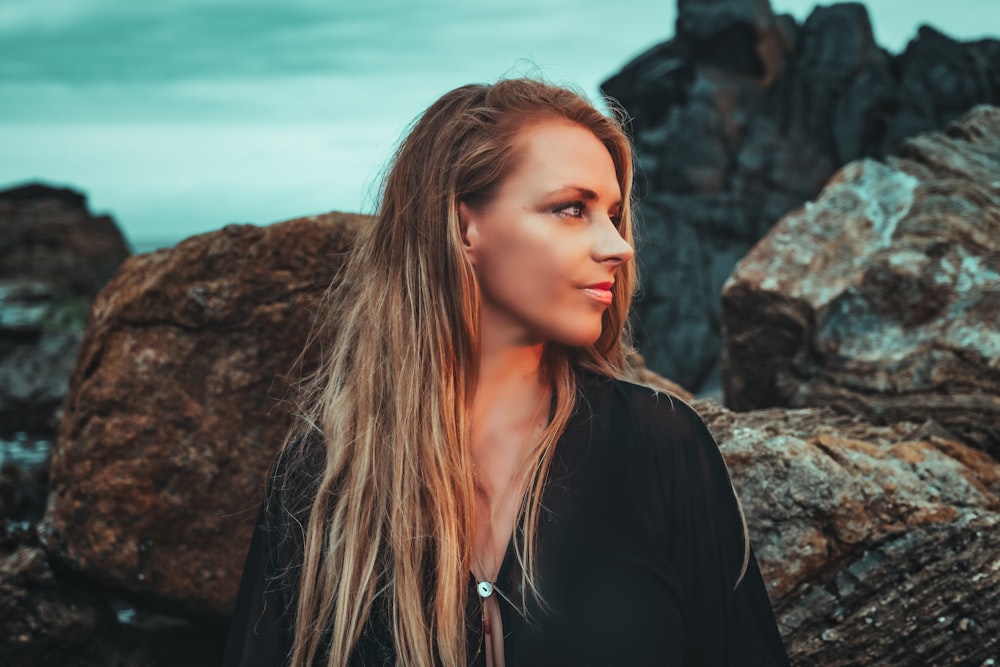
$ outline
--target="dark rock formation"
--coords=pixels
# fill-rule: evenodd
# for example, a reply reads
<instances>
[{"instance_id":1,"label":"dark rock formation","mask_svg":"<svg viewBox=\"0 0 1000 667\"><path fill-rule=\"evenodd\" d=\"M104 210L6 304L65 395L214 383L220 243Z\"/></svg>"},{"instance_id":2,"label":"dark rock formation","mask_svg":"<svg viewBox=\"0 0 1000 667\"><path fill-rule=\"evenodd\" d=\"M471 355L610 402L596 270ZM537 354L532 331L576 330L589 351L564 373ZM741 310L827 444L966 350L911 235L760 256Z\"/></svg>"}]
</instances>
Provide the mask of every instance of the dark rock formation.
<instances>
[{"instance_id":1,"label":"dark rock formation","mask_svg":"<svg viewBox=\"0 0 1000 667\"><path fill-rule=\"evenodd\" d=\"M66 395L69 376L75 364L90 298L59 293L52 285L40 281L26 280L0 281L0 435L23 431L44 435L55 433L59 409Z\"/></svg>"},{"instance_id":2,"label":"dark rock formation","mask_svg":"<svg viewBox=\"0 0 1000 667\"><path fill-rule=\"evenodd\" d=\"M84 196L69 189L58 189L35 184L0 192L0 434L27 431L42 434L54 434L58 418L56 412L66 396L67 380L74 365L91 300L129 253L123 237L110 216L91 216Z\"/></svg>"},{"instance_id":3,"label":"dark rock formation","mask_svg":"<svg viewBox=\"0 0 1000 667\"><path fill-rule=\"evenodd\" d=\"M39 184L30 184L0 192L0 280L40 280L56 289L73 294L93 297L111 277L129 252L123 236L109 215L94 216L88 211L85 196L72 190L55 188Z\"/></svg>"},{"instance_id":4,"label":"dark rock formation","mask_svg":"<svg viewBox=\"0 0 1000 667\"><path fill-rule=\"evenodd\" d=\"M47 664L66 664L67 654L89 643L111 610L96 596L59 587L43 550L36 546L23 546L0 556L0 631L0 664L24 665Z\"/></svg>"},{"instance_id":5,"label":"dark rock formation","mask_svg":"<svg viewBox=\"0 0 1000 667\"><path fill-rule=\"evenodd\" d=\"M225 637L224 628L198 619L176 618L125 604L53 570L35 534L30 531L15 531L0 538L0 665L18 667L58 665L62 667L176 667L216 667L221 661Z\"/></svg>"},{"instance_id":6,"label":"dark rock formation","mask_svg":"<svg viewBox=\"0 0 1000 667\"><path fill-rule=\"evenodd\" d=\"M982 452L943 437L934 423L900 423L882 428L823 409L731 412L711 401L697 401L696 406L719 441L746 512L752 539L794 665L978 665L1000 656L1000 580L997 555L1000 544L1000 465Z\"/></svg>"},{"instance_id":7,"label":"dark rock formation","mask_svg":"<svg viewBox=\"0 0 1000 667\"><path fill-rule=\"evenodd\" d=\"M739 259L786 213L816 196L837 169L853 159L889 154L905 136L941 128L977 103L1000 104L1000 40L960 43L924 26L902 54L893 56L875 44L865 6L852 3L817 7L801 27L789 16L774 16L767 0L680 0L675 38L642 54L602 86L630 112L640 169L643 292L636 306L636 339L651 368L698 392L718 383L721 346L720 288Z\"/></svg>"},{"instance_id":8,"label":"dark rock formation","mask_svg":"<svg viewBox=\"0 0 1000 667\"><path fill-rule=\"evenodd\" d=\"M279 377L288 372L304 346L317 301L352 242L364 216L332 214L265 227L235 226L186 240L174 248L128 259L95 301L52 459L50 505L42 528L53 559L115 589L188 611L223 614L230 610L261 494L264 475L287 427L279 402L288 394Z\"/></svg>"},{"instance_id":9,"label":"dark rock formation","mask_svg":"<svg viewBox=\"0 0 1000 667\"><path fill-rule=\"evenodd\" d=\"M725 386L727 403L736 410L773 406L829 406L881 422L932 418L958 437L1000 457L1000 161L1000 107L978 107L942 134L926 135L904 142L898 157L854 162L840 171L817 200L785 217L737 267L723 292L726 331Z\"/></svg>"}]
</instances>

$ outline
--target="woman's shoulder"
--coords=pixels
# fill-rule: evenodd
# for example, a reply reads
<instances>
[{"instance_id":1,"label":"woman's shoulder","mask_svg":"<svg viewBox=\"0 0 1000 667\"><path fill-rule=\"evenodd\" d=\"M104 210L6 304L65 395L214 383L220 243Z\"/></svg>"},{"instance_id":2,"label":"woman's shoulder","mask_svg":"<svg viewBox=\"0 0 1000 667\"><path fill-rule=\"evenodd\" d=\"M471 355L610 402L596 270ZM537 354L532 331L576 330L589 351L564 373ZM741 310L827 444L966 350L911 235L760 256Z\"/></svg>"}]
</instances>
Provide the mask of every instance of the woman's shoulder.
<instances>
[{"instance_id":1,"label":"woman's shoulder","mask_svg":"<svg viewBox=\"0 0 1000 667\"><path fill-rule=\"evenodd\" d=\"M720 479L725 468L723 457L714 438L698 412L683 399L659 389L620 379L603 378L591 380L592 384L584 391L592 405L596 417L605 424L603 441L609 452L630 452L629 457L638 465L648 466L662 476L672 478L710 470L716 472Z\"/></svg>"},{"instance_id":2,"label":"woman's shoulder","mask_svg":"<svg viewBox=\"0 0 1000 667\"><path fill-rule=\"evenodd\" d=\"M669 434L701 437L707 430L702 419L696 410L682 398L661 389L621 379L589 374L584 379L581 392L588 404L614 412L627 412L635 427L644 435L661 436Z\"/></svg>"}]
</instances>

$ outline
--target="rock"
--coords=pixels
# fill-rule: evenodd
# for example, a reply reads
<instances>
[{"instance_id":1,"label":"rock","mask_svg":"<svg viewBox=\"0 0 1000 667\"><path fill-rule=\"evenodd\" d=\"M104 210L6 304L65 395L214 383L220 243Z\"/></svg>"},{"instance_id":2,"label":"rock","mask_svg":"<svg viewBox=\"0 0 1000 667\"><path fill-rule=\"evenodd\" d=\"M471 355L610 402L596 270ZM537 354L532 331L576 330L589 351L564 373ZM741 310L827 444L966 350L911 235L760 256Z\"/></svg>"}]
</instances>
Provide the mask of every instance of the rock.
<instances>
[{"instance_id":1,"label":"rock","mask_svg":"<svg viewBox=\"0 0 1000 667\"><path fill-rule=\"evenodd\" d=\"M57 427L60 407L65 398L68 387L68 379L76 362L87 312L92 297L59 294L53 286L44 282L28 280L11 280L0 283L0 435L24 431L44 435L53 434Z\"/></svg>"},{"instance_id":2,"label":"rock","mask_svg":"<svg viewBox=\"0 0 1000 667\"><path fill-rule=\"evenodd\" d=\"M782 610L786 637L793 650L794 664L803 666L844 667L872 664L907 665L991 665L1000 654L996 631L1000 584L995 574L996 555L1000 549L1000 524L993 515L959 524L919 526L904 534L895 534L869 549L832 578L804 586Z\"/></svg>"},{"instance_id":3,"label":"rock","mask_svg":"<svg viewBox=\"0 0 1000 667\"><path fill-rule=\"evenodd\" d=\"M98 598L78 591L68 593L65 587L59 588L42 549L35 546L22 546L11 553L0 556L0 627L4 628L0 636L0 663L15 665L54 664L67 664L67 656L88 643L97 630L109 610L102 606Z\"/></svg>"},{"instance_id":4,"label":"rock","mask_svg":"<svg viewBox=\"0 0 1000 667\"><path fill-rule=\"evenodd\" d=\"M55 188L40 184L29 184L0 192L0 280L31 279L42 281L63 292L93 297L113 275L118 266L129 254L125 239L112 219L108 215L92 216L88 210L85 196L70 189Z\"/></svg>"},{"instance_id":5,"label":"rock","mask_svg":"<svg viewBox=\"0 0 1000 667\"><path fill-rule=\"evenodd\" d=\"M940 129L978 104L985 103L997 105L996 92L1000 87L1000 71L995 64L1000 61L1000 41L993 38L965 44L955 40L925 24L919 28L917 36L894 62L894 69L899 72L898 111L887 126L881 154L886 154L896 149L906 138Z\"/></svg>"},{"instance_id":6,"label":"rock","mask_svg":"<svg viewBox=\"0 0 1000 667\"><path fill-rule=\"evenodd\" d=\"M935 434L941 431L931 422L876 426L826 409L730 411L711 401L694 402L719 442L746 513L752 540L792 662L798 665L913 664L977 665L1000 652L1000 571L996 560L1000 542L1000 464L979 451Z\"/></svg>"},{"instance_id":7,"label":"rock","mask_svg":"<svg viewBox=\"0 0 1000 667\"><path fill-rule=\"evenodd\" d=\"M88 589L52 570L34 533L17 530L0 538L0 650L0 666L58 665L62 667L103 667L107 665L122 667L208 667L220 664L225 643L225 627L199 621L176 618L124 605L97 591Z\"/></svg>"},{"instance_id":8,"label":"rock","mask_svg":"<svg viewBox=\"0 0 1000 667\"><path fill-rule=\"evenodd\" d=\"M790 50L790 41L783 25L773 13L768 0L678 0L678 12L676 26L677 39L683 42L685 50L696 65L709 65L733 72L739 72L763 81L772 81L781 69L784 58Z\"/></svg>"},{"instance_id":9,"label":"rock","mask_svg":"<svg viewBox=\"0 0 1000 667\"><path fill-rule=\"evenodd\" d=\"M0 192L0 435L26 431L42 435L54 434L59 419L58 410L66 395L68 378L73 369L91 301L129 253L123 237L111 217L90 215L84 196L74 191L33 184Z\"/></svg>"},{"instance_id":10,"label":"rock","mask_svg":"<svg viewBox=\"0 0 1000 667\"><path fill-rule=\"evenodd\" d=\"M94 303L52 458L49 506L41 530L54 561L114 589L157 606L185 613L227 614L233 602L266 471L288 425L280 402L288 393L283 380L303 348L319 296L332 279L365 217L332 213L261 228L243 224L188 239L171 249L129 258Z\"/></svg>"},{"instance_id":11,"label":"rock","mask_svg":"<svg viewBox=\"0 0 1000 667\"><path fill-rule=\"evenodd\" d=\"M767 0L679 0L675 37L638 57L601 86L630 112L639 168L641 261L643 284L634 319L637 344L653 369L698 393L712 392L719 382L722 338L721 287L740 258L785 214L816 196L839 167L861 157L882 157L893 151L906 136L941 128L978 103L1000 104L1000 40L959 43L925 26L902 54L894 57L876 44L865 6L851 2L816 8L801 27L789 16L774 15Z\"/></svg>"},{"instance_id":12,"label":"rock","mask_svg":"<svg viewBox=\"0 0 1000 667\"><path fill-rule=\"evenodd\" d=\"M626 354L626 363L628 371L625 378L632 382L659 390L688 401L695 399L693 394L674 382L662 376L647 368L644 358L636 350L629 350Z\"/></svg>"},{"instance_id":13,"label":"rock","mask_svg":"<svg viewBox=\"0 0 1000 667\"><path fill-rule=\"evenodd\" d=\"M905 142L898 155L883 162L867 159L849 164L837 174L817 200L786 216L739 264L723 291L726 337L724 384L727 405L739 410L773 406L828 406L880 422L933 419L958 438L1000 457L1000 200L1000 108L979 106L942 134L925 135Z\"/></svg>"}]
</instances>

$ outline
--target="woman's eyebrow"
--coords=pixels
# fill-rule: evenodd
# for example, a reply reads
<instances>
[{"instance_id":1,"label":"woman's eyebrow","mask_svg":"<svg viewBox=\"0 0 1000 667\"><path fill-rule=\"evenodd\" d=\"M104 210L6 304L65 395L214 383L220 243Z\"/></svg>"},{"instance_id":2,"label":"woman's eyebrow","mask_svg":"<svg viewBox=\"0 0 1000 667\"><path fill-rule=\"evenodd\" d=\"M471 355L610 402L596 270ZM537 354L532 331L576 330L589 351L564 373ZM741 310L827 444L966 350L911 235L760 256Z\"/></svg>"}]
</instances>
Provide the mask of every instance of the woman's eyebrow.
<instances>
[{"instance_id":1,"label":"woman's eyebrow","mask_svg":"<svg viewBox=\"0 0 1000 667\"><path fill-rule=\"evenodd\" d=\"M551 197L562 194L574 193L585 201L594 201L600 199L598 193L591 189L582 186L568 185L552 191L546 194L545 198ZM616 207L621 205L621 199L612 204L612 208Z\"/></svg>"}]
</instances>

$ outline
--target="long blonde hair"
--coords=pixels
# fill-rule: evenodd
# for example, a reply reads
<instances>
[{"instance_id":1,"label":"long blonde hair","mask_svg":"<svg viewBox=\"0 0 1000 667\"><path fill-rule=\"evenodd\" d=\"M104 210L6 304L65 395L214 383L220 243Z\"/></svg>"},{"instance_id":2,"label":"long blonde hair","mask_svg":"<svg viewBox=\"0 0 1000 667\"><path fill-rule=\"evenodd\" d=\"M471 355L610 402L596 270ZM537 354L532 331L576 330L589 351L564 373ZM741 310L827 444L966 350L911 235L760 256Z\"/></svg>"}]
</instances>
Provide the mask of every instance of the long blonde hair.
<instances>
[{"instance_id":1,"label":"long blonde hair","mask_svg":"<svg viewBox=\"0 0 1000 667\"><path fill-rule=\"evenodd\" d=\"M606 146L614 162L623 201L619 233L632 244L631 213L632 153L620 119L603 116L579 93L532 79L507 79L491 85L469 85L448 92L422 114L397 150L386 178L376 221L363 233L327 299L323 323L311 342L324 348L322 367L306 381L301 418L288 442L316 437L324 444L320 466L297 448L285 446L289 465L314 466L307 519L302 527L303 558L298 573L292 667L309 666L326 651L328 667L346 665L377 602L393 634L397 661L405 665L462 665L466 662L465 604L473 540L474 488L469 449L469 415L477 379L480 295L475 273L461 246L458 201L489 201L504 178L518 166L517 135L528 122L547 117L566 119L588 129ZM599 339L589 348L546 347L542 366L554 390L554 414L538 445L521 528L527 540L518 553L530 590L535 594L532 548L541 492L555 446L574 408L578 369L587 368L605 375L623 375L623 335L636 278L632 262L620 266ZM303 489L285 488L285 496Z\"/></svg>"}]
</instances>

